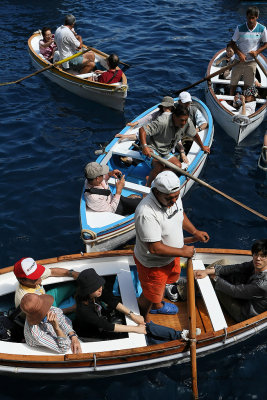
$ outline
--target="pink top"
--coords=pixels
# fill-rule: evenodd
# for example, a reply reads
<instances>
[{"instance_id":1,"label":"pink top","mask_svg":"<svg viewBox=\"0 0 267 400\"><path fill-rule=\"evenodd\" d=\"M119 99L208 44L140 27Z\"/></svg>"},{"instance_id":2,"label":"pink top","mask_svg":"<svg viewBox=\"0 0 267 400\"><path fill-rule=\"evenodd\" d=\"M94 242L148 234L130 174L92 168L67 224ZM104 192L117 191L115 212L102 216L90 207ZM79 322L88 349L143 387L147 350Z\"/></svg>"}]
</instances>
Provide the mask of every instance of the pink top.
<instances>
[{"instance_id":1,"label":"pink top","mask_svg":"<svg viewBox=\"0 0 267 400\"><path fill-rule=\"evenodd\" d=\"M111 194L108 196L96 194L91 194L85 191L84 195L86 202L87 205L91 210L99 212L110 212L115 213L119 203L120 199L120 195L117 194L113 195ZM97 189L110 189L108 184L107 182L109 178L109 175L104 175L104 178L100 185L96 186L93 186L89 184L87 180L86 181L85 185L85 189L88 189L93 187Z\"/></svg>"},{"instance_id":2,"label":"pink top","mask_svg":"<svg viewBox=\"0 0 267 400\"><path fill-rule=\"evenodd\" d=\"M42 38L39 42L39 48L40 52L47 60L52 56L53 52L53 50L57 47L55 43L56 42L52 42L52 44L50 46L46 47L42 47L45 43L43 39ZM54 39L54 35L52 35L53 40Z\"/></svg>"}]
</instances>

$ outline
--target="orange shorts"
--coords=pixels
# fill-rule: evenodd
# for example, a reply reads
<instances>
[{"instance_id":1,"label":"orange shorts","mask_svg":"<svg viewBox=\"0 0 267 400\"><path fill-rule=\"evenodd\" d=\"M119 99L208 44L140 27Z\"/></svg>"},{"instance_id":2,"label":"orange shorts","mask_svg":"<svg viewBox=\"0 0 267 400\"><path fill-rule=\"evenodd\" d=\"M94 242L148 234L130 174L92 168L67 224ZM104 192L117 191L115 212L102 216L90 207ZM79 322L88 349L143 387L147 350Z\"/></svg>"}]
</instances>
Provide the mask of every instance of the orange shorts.
<instances>
[{"instance_id":1,"label":"orange shorts","mask_svg":"<svg viewBox=\"0 0 267 400\"><path fill-rule=\"evenodd\" d=\"M153 303L160 303L163 299L165 288L166 283L172 283L176 282L179 278L181 270L179 257L175 258L171 263L165 266L159 267L153 267L151 268L143 266L137 259L134 255L134 258L137 268L139 278L144 295L147 299Z\"/></svg>"}]
</instances>

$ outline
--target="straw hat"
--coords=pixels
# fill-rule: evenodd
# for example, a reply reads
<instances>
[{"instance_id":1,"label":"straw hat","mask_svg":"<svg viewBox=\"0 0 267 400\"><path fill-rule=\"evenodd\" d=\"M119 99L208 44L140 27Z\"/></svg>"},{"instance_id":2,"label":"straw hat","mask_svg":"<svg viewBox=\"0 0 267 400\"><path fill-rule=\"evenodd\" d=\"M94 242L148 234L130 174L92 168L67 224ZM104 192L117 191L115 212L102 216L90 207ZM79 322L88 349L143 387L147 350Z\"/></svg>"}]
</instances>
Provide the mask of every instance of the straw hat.
<instances>
[{"instance_id":1,"label":"straw hat","mask_svg":"<svg viewBox=\"0 0 267 400\"><path fill-rule=\"evenodd\" d=\"M32 293L28 293L23 296L20 305L21 310L26 314L27 321L31 325L35 325L40 323L46 315L51 307L54 301L53 296L45 294L39 295Z\"/></svg>"}]
</instances>

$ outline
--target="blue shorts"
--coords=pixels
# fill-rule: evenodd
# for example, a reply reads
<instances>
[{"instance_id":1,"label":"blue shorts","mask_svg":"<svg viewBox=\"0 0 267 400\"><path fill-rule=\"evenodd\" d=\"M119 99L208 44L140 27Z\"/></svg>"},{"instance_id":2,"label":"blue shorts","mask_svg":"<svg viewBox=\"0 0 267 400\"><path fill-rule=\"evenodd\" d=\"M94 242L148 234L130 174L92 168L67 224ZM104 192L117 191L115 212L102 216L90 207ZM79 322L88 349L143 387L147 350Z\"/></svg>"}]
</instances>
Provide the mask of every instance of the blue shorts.
<instances>
[{"instance_id":1,"label":"blue shorts","mask_svg":"<svg viewBox=\"0 0 267 400\"><path fill-rule=\"evenodd\" d=\"M77 70L81 69L83 62L83 55L81 55L69 61L69 65L71 69Z\"/></svg>"},{"instance_id":2,"label":"blue shorts","mask_svg":"<svg viewBox=\"0 0 267 400\"><path fill-rule=\"evenodd\" d=\"M159 153L155 150L153 149L154 154L158 155L164 159L168 161L170 159L176 155L173 153L169 153L169 154L164 156ZM150 157L145 156L142 152L141 155L147 165L151 168L152 168L152 163L153 159L154 158Z\"/></svg>"}]
</instances>

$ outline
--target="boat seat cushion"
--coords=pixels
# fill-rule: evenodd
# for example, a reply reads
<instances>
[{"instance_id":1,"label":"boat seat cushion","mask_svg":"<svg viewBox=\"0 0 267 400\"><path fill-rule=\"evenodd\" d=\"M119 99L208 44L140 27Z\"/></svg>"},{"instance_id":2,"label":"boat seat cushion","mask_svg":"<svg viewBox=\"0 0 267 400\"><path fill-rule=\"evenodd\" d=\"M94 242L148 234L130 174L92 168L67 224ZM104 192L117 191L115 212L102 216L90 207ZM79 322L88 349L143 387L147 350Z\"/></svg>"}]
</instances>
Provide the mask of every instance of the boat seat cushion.
<instances>
[{"instance_id":1,"label":"boat seat cushion","mask_svg":"<svg viewBox=\"0 0 267 400\"><path fill-rule=\"evenodd\" d=\"M208 276L204 278L196 280L197 282L207 309L214 331L218 331L227 327L227 323L226 321L215 291L209 277ZM193 260L193 270L204 270L205 268L204 264L203 264L202 260Z\"/></svg>"}]
</instances>

